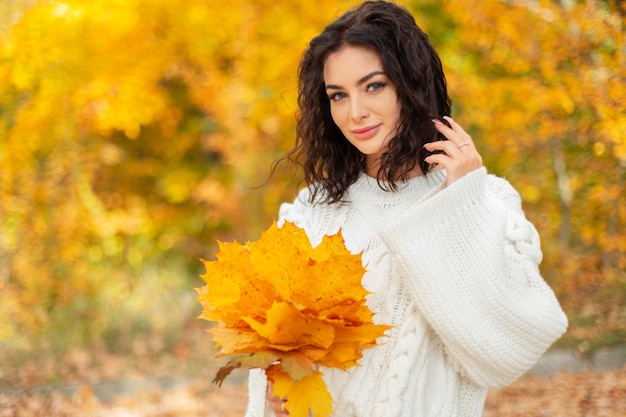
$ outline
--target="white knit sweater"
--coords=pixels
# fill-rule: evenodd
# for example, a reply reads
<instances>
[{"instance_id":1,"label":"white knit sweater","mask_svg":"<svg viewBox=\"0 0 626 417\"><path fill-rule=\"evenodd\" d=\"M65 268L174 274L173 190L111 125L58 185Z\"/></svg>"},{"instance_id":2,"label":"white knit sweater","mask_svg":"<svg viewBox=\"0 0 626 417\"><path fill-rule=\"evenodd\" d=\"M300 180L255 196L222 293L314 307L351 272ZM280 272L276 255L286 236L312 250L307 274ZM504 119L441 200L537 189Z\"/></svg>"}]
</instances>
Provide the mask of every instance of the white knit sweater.
<instances>
[{"instance_id":1,"label":"white knit sweater","mask_svg":"<svg viewBox=\"0 0 626 417\"><path fill-rule=\"evenodd\" d=\"M304 228L314 246L327 234L334 234L341 228L348 249L355 253L362 252L367 271L363 278L363 286L372 293L367 300L376 322L394 325L382 344L365 351L359 366L345 371L323 368L326 383L333 397L334 417L481 417L487 389L511 383L528 370L567 327L567 320L553 293L539 274L538 265L542 257L538 233L524 217L519 196L506 180L488 174L483 167L444 188L445 170L439 170L413 178L394 192L383 191L373 178L363 175L350 187L347 204L308 203L309 190L304 188L293 204L282 204L279 221L291 221ZM273 416L266 403L266 378L262 371L252 370L249 377L249 401L246 417Z\"/></svg>"}]
</instances>

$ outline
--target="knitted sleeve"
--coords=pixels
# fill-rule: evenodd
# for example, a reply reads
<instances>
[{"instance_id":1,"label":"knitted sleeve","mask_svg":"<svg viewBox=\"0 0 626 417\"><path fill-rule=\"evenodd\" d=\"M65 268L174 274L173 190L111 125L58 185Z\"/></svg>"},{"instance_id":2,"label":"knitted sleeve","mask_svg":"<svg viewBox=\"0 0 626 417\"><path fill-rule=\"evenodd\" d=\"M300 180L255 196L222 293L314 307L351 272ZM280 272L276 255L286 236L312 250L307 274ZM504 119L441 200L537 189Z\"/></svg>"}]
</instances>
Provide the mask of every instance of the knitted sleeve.
<instances>
[{"instance_id":1,"label":"knitted sleeve","mask_svg":"<svg viewBox=\"0 0 626 417\"><path fill-rule=\"evenodd\" d=\"M554 294L540 275L538 265L542 257L538 235L534 227L525 219L518 194L505 180L490 176L482 168L469 174L427 199L416 202L407 212L381 233L382 239L400 268L406 288L420 310L444 344L449 359L460 372L482 387L495 387L509 384L530 369L553 342L563 334L567 326L567 320Z\"/></svg>"},{"instance_id":2,"label":"knitted sleeve","mask_svg":"<svg viewBox=\"0 0 626 417\"><path fill-rule=\"evenodd\" d=\"M249 371L248 386L248 403L245 417L264 417L269 414L266 412L269 405L266 400L267 384L267 379L262 369L253 369Z\"/></svg>"}]
</instances>

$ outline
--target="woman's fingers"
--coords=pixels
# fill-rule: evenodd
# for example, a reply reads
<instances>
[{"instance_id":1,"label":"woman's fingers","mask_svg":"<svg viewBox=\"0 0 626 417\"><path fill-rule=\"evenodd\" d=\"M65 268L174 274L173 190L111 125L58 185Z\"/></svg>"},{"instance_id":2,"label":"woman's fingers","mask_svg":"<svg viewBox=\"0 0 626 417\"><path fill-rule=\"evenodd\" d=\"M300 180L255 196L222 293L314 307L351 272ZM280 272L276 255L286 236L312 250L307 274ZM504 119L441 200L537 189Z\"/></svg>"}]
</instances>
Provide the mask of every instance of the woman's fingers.
<instances>
[{"instance_id":1,"label":"woman's fingers","mask_svg":"<svg viewBox=\"0 0 626 417\"><path fill-rule=\"evenodd\" d=\"M450 127L445 124L439 120L433 118L433 122L436 129L441 133L449 140L454 143L458 146L464 143L468 143L468 146L474 147L474 144L472 140L470 135L457 123L449 116L444 116L444 119L449 123Z\"/></svg>"},{"instance_id":2,"label":"woman's fingers","mask_svg":"<svg viewBox=\"0 0 626 417\"><path fill-rule=\"evenodd\" d=\"M437 119L433 120L435 128L449 140L445 141L438 141L429 143L425 145L425 149L431 152L436 152L426 158L426 162L430 164L437 164L445 168L447 172L446 185L447 186L470 172L482 167L482 158L476 149L470 135L466 133L462 127L452 119L446 116L445 118L450 124L450 128Z\"/></svg>"},{"instance_id":3,"label":"woman's fingers","mask_svg":"<svg viewBox=\"0 0 626 417\"><path fill-rule=\"evenodd\" d=\"M286 400L284 400L277 396L273 396L270 400L271 407L274 413L277 417L281 417L288 416L289 414L285 407Z\"/></svg>"},{"instance_id":4,"label":"woman's fingers","mask_svg":"<svg viewBox=\"0 0 626 417\"><path fill-rule=\"evenodd\" d=\"M281 398L277 395L273 395L273 385L270 381L267 388L267 396L270 402L270 406L276 417L284 417L289 415L289 412L285 408L285 404L288 400L285 398Z\"/></svg>"}]
</instances>

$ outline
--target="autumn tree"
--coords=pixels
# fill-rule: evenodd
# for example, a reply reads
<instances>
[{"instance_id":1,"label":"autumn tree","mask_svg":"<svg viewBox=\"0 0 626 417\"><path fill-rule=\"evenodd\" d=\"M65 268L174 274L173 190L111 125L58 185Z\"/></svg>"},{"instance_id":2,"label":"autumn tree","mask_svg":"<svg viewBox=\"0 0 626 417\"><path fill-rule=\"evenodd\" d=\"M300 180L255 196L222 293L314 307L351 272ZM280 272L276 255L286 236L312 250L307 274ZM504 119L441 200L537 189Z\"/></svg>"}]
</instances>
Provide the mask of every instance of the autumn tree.
<instances>
[{"instance_id":1,"label":"autumn tree","mask_svg":"<svg viewBox=\"0 0 626 417\"><path fill-rule=\"evenodd\" d=\"M277 180L260 189L272 160L285 151L293 136L295 72L304 43L342 6L342 2L256 1L238 0L217 6L201 0L71 1L26 2L4 33L0 54L0 212L0 280L4 294L22 314L7 314L9 326L2 329L4 336L36 330L58 314L77 317L97 330L108 308L131 292L138 273L152 263L177 260L199 269L197 259L215 250L214 238L226 233L244 236L259 230L275 212L277 203L289 190Z\"/></svg>"}]
</instances>

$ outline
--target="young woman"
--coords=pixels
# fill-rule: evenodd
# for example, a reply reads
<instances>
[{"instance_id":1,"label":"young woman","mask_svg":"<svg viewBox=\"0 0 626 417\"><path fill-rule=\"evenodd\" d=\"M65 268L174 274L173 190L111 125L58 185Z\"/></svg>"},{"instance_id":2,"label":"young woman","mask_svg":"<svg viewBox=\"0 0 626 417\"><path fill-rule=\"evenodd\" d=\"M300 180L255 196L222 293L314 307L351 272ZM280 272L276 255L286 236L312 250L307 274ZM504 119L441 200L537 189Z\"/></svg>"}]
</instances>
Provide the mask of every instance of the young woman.
<instances>
[{"instance_id":1,"label":"young woman","mask_svg":"<svg viewBox=\"0 0 626 417\"><path fill-rule=\"evenodd\" d=\"M362 285L372 293L367 300L377 322L393 325L384 343L365 351L359 366L346 371L323 369L326 383L333 397L334 417L480 417L488 388L509 384L525 373L565 330L568 322L555 296L539 274L538 265L542 258L537 231L524 217L519 196L506 180L488 174L470 136L451 118L446 83L439 57L410 14L402 7L382 1L367 2L343 15L309 43L299 70L299 116L296 146L289 156L303 165L307 185L293 203L280 206L280 220L294 222L305 230L313 245L341 229L348 249L362 255L367 268ZM260 417L268 414L285 415L279 398L273 398L263 371L250 372L248 417Z\"/></svg>"}]
</instances>

